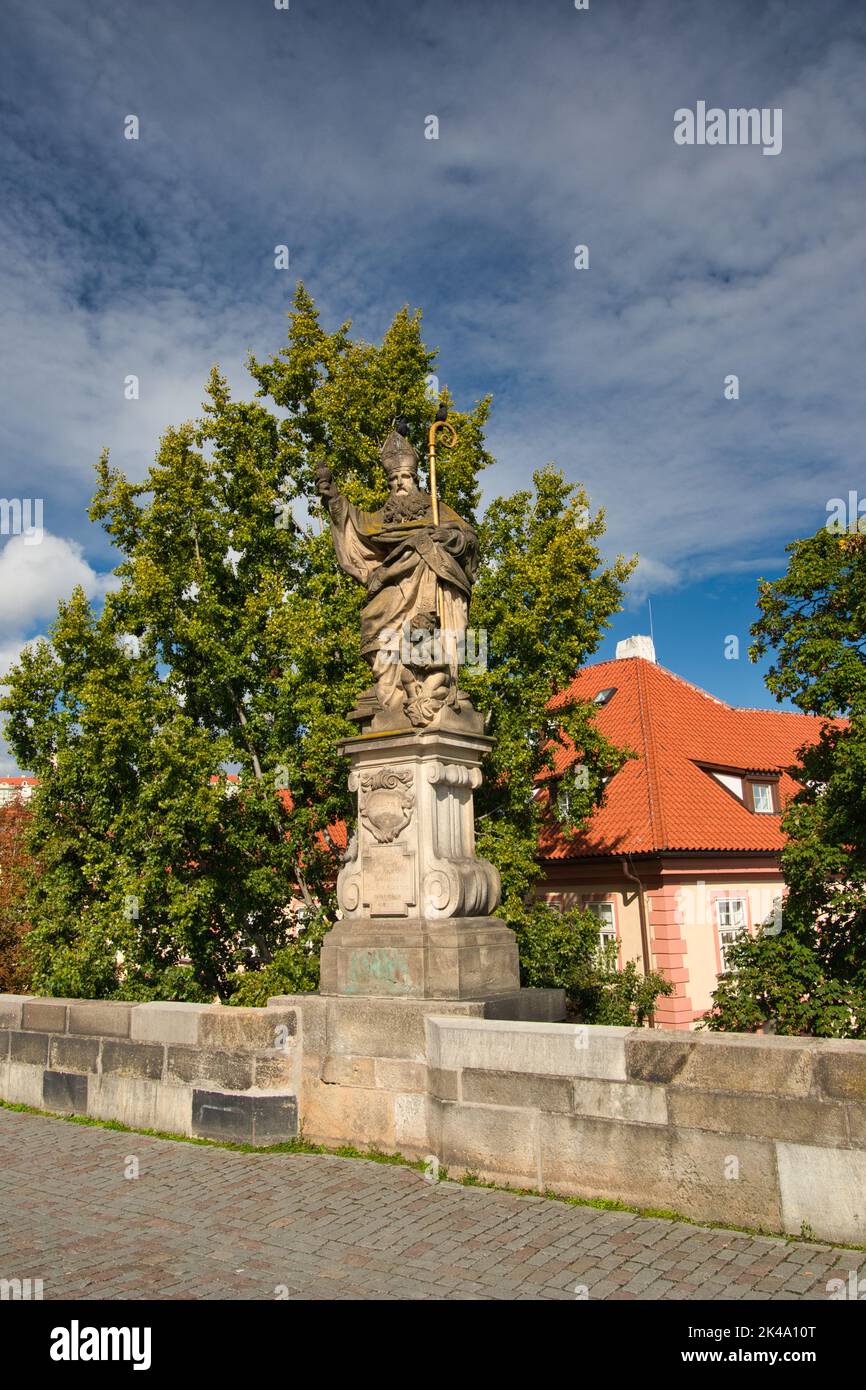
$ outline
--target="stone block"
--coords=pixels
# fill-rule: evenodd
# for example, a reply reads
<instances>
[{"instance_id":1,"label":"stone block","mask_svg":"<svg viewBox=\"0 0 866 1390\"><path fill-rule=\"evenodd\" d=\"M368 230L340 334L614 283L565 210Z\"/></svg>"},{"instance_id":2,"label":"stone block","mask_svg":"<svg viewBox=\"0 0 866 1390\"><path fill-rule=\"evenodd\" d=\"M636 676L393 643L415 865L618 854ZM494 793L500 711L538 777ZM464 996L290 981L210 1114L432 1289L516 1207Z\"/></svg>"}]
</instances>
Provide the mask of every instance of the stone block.
<instances>
[{"instance_id":1,"label":"stone block","mask_svg":"<svg viewBox=\"0 0 866 1390\"><path fill-rule=\"evenodd\" d=\"M127 1003L116 1001L70 1001L68 1008L68 1030L70 1034L81 1034L93 1036L128 1037L130 1032L130 1016L136 1006Z\"/></svg>"},{"instance_id":2,"label":"stone block","mask_svg":"<svg viewBox=\"0 0 866 1390\"><path fill-rule=\"evenodd\" d=\"M635 1030L626 1043L626 1069L629 1080L667 1084L680 1075L694 1048L702 1044L696 1037L655 1030Z\"/></svg>"},{"instance_id":3,"label":"stone block","mask_svg":"<svg viewBox=\"0 0 866 1390\"><path fill-rule=\"evenodd\" d=\"M639 1206L672 1207L670 1187L670 1145L668 1131L663 1128L592 1117L543 1114L540 1119L540 1156L541 1174L544 1187L564 1194L617 1199Z\"/></svg>"},{"instance_id":4,"label":"stone block","mask_svg":"<svg viewBox=\"0 0 866 1390\"><path fill-rule=\"evenodd\" d=\"M828 1146L847 1144L846 1107L840 1102L823 1101L810 1097L778 1096L705 1092L690 1088L670 1088L668 1100L671 1123L677 1128L713 1131L731 1136L731 1143L736 1145L736 1136L743 1135Z\"/></svg>"},{"instance_id":5,"label":"stone block","mask_svg":"<svg viewBox=\"0 0 866 1390\"><path fill-rule=\"evenodd\" d=\"M199 1024L199 1042L203 1047L259 1050L272 1049L296 1035L297 1021L295 1010L290 1008L234 1008L230 1006L216 1006L201 1013Z\"/></svg>"},{"instance_id":6,"label":"stone block","mask_svg":"<svg viewBox=\"0 0 866 1390\"><path fill-rule=\"evenodd\" d=\"M417 1092L407 1094L396 1094L394 1098L394 1121L395 1143L398 1151L410 1157L428 1151L427 1096Z\"/></svg>"},{"instance_id":7,"label":"stone block","mask_svg":"<svg viewBox=\"0 0 866 1390\"><path fill-rule=\"evenodd\" d=\"M134 1129L147 1129L169 1134L191 1135L192 1089L188 1086L180 1086L152 1080L122 1076L115 1073L88 1076L88 1114L103 1120L115 1120Z\"/></svg>"},{"instance_id":8,"label":"stone block","mask_svg":"<svg viewBox=\"0 0 866 1390\"><path fill-rule=\"evenodd\" d=\"M0 993L0 1030L22 1028L23 1004L33 997L6 993Z\"/></svg>"},{"instance_id":9,"label":"stone block","mask_svg":"<svg viewBox=\"0 0 866 1390\"><path fill-rule=\"evenodd\" d=\"M564 989L550 988L523 988L515 993L498 996L485 1002L484 1018L530 1022L560 1022L565 1020L567 1013Z\"/></svg>"},{"instance_id":10,"label":"stone block","mask_svg":"<svg viewBox=\"0 0 866 1390\"><path fill-rule=\"evenodd\" d=\"M808 1095L812 1089L814 1045L811 1040L789 1037L715 1034L701 1037L689 1054L684 1066L671 1080L670 1085L695 1087L707 1091L751 1092L774 1095Z\"/></svg>"},{"instance_id":11,"label":"stone block","mask_svg":"<svg viewBox=\"0 0 866 1390\"><path fill-rule=\"evenodd\" d=\"M502 920L488 915L431 920L425 917L353 918L338 922L324 938L321 959L321 992L326 995L460 1000L515 993L520 989L516 935Z\"/></svg>"},{"instance_id":12,"label":"stone block","mask_svg":"<svg viewBox=\"0 0 866 1390\"><path fill-rule=\"evenodd\" d=\"M484 1003L444 1003L410 999L328 998L326 1053L385 1058L402 1058L424 1062L427 1054L425 1022L433 1007L449 1016L453 1013L460 1017L473 1015L481 1021Z\"/></svg>"},{"instance_id":13,"label":"stone block","mask_svg":"<svg viewBox=\"0 0 866 1390\"><path fill-rule=\"evenodd\" d=\"M2 1029L0 1032L0 1066L4 1065L8 1060L10 1051L10 1029Z\"/></svg>"},{"instance_id":14,"label":"stone block","mask_svg":"<svg viewBox=\"0 0 866 1390\"><path fill-rule=\"evenodd\" d=\"M181 1045L196 1045L199 1041L199 1018L214 1006L193 1003L156 1001L137 1005L132 1012L130 1028L130 1038L135 1041Z\"/></svg>"},{"instance_id":15,"label":"stone block","mask_svg":"<svg viewBox=\"0 0 866 1390\"><path fill-rule=\"evenodd\" d=\"M866 1103L849 1102L847 1106L848 1124L850 1143L858 1147L866 1147Z\"/></svg>"},{"instance_id":16,"label":"stone block","mask_svg":"<svg viewBox=\"0 0 866 1390\"><path fill-rule=\"evenodd\" d=\"M852 1039L847 1045L843 1042L821 1044L816 1050L816 1070L819 1087L824 1096L855 1101L866 1101L866 1044Z\"/></svg>"},{"instance_id":17,"label":"stone block","mask_svg":"<svg viewBox=\"0 0 866 1390\"><path fill-rule=\"evenodd\" d=\"M191 1083L211 1083L215 1088L236 1091L247 1091L253 1084L254 1059L252 1052L239 1052L197 1047L178 1046L168 1046L165 1075L168 1081Z\"/></svg>"},{"instance_id":18,"label":"stone block","mask_svg":"<svg viewBox=\"0 0 866 1390\"><path fill-rule=\"evenodd\" d=\"M538 1148L539 1112L523 1108L485 1107L430 1100L430 1150L446 1168L466 1172L475 1172L485 1178L519 1186L537 1187L539 1179Z\"/></svg>"},{"instance_id":19,"label":"stone block","mask_svg":"<svg viewBox=\"0 0 866 1390\"><path fill-rule=\"evenodd\" d=\"M428 1067L427 1071L428 1079L428 1091L431 1096L443 1100L457 1100L459 1096L458 1084L459 1078L459 1072L455 1070L446 1070L436 1067Z\"/></svg>"},{"instance_id":20,"label":"stone block","mask_svg":"<svg viewBox=\"0 0 866 1390\"><path fill-rule=\"evenodd\" d=\"M280 1093L261 1094L251 1093L239 1095L219 1090L194 1089L192 1097L192 1132L198 1137L265 1147L286 1142L298 1135L298 1120L297 1099L294 1094Z\"/></svg>"},{"instance_id":21,"label":"stone block","mask_svg":"<svg viewBox=\"0 0 866 1390\"><path fill-rule=\"evenodd\" d=\"M66 1033L69 1000L52 998L33 998L25 1002L22 1012L22 1027L27 1030Z\"/></svg>"},{"instance_id":22,"label":"stone block","mask_svg":"<svg viewBox=\"0 0 866 1390\"><path fill-rule=\"evenodd\" d=\"M620 1120L630 1123L665 1125L668 1120L666 1097L664 1087L650 1083L639 1083L578 1078L573 1081L573 1109L575 1113L594 1117Z\"/></svg>"},{"instance_id":23,"label":"stone block","mask_svg":"<svg viewBox=\"0 0 866 1390\"><path fill-rule=\"evenodd\" d=\"M48 1070L43 1071L43 1107L56 1112L82 1115L87 1113L88 1087L87 1076L77 1073Z\"/></svg>"},{"instance_id":24,"label":"stone block","mask_svg":"<svg viewBox=\"0 0 866 1390\"><path fill-rule=\"evenodd\" d=\"M338 1054L325 1057L322 1061L321 1070L321 1079L325 1084L338 1086L374 1088L376 1084L376 1066L374 1058L359 1056L343 1056Z\"/></svg>"},{"instance_id":25,"label":"stone block","mask_svg":"<svg viewBox=\"0 0 866 1390\"><path fill-rule=\"evenodd\" d=\"M776 1145L784 1230L798 1235L805 1224L819 1240L866 1245L866 1152L859 1149L831 1149L781 1142Z\"/></svg>"},{"instance_id":26,"label":"stone block","mask_svg":"<svg viewBox=\"0 0 866 1390\"><path fill-rule=\"evenodd\" d=\"M696 1132L679 1132L667 1127L541 1113L541 1172L545 1188L570 1194L617 1199L636 1206L671 1210L698 1220L721 1220L728 1224L780 1230L781 1216L773 1144L755 1139ZM737 1179L725 1175L738 1170Z\"/></svg>"},{"instance_id":27,"label":"stone block","mask_svg":"<svg viewBox=\"0 0 866 1390\"><path fill-rule=\"evenodd\" d=\"M275 996L268 1000L268 1008L290 1008L295 1011L297 1022L297 1042L306 1050L323 1055L328 1051L327 1040L328 1001L318 993L304 993L306 994Z\"/></svg>"},{"instance_id":28,"label":"stone block","mask_svg":"<svg viewBox=\"0 0 866 1390\"><path fill-rule=\"evenodd\" d=\"M295 1094L283 1092L250 1097L253 1121L253 1138L251 1142L258 1147L265 1147L286 1142L297 1137L299 1133L298 1101Z\"/></svg>"},{"instance_id":29,"label":"stone block","mask_svg":"<svg viewBox=\"0 0 866 1390\"><path fill-rule=\"evenodd\" d=\"M427 1068L425 1063L412 1060L385 1058L376 1058L374 1071L375 1085L387 1090L406 1093L426 1093L427 1085Z\"/></svg>"},{"instance_id":30,"label":"stone block","mask_svg":"<svg viewBox=\"0 0 866 1390\"><path fill-rule=\"evenodd\" d=\"M682 1132L671 1129L670 1133L671 1173L670 1195L666 1205L700 1221L720 1220L730 1225L776 1231L783 1225L773 1142L757 1139L692 1131ZM734 1171L731 1158L737 1159L737 1178L727 1175Z\"/></svg>"},{"instance_id":31,"label":"stone block","mask_svg":"<svg viewBox=\"0 0 866 1390\"><path fill-rule=\"evenodd\" d=\"M308 1077L304 1086L303 1121L305 1139L335 1147L349 1143L361 1149L378 1149L391 1153L397 1148L393 1094L379 1088L349 1087L324 1083L321 1079Z\"/></svg>"},{"instance_id":32,"label":"stone block","mask_svg":"<svg viewBox=\"0 0 866 1390\"><path fill-rule=\"evenodd\" d=\"M292 1048L284 1051L278 1050L261 1051L254 1054L253 1062L254 1066L253 1083L254 1088L264 1090L295 1090L299 1069L299 1057L296 1049Z\"/></svg>"},{"instance_id":33,"label":"stone block","mask_svg":"<svg viewBox=\"0 0 866 1390\"><path fill-rule=\"evenodd\" d=\"M49 1067L53 1070L80 1073L96 1072L98 1068L101 1043L99 1039L64 1035L51 1035L49 1042Z\"/></svg>"},{"instance_id":34,"label":"stone block","mask_svg":"<svg viewBox=\"0 0 866 1390\"><path fill-rule=\"evenodd\" d=\"M43 1067L27 1063L10 1060L6 1065L5 1093L3 1098L11 1103L27 1105L40 1110L43 1105Z\"/></svg>"},{"instance_id":35,"label":"stone block","mask_svg":"<svg viewBox=\"0 0 866 1390\"><path fill-rule=\"evenodd\" d=\"M162 1078L165 1058L165 1049L163 1045L128 1040L118 1041L106 1039L102 1045L102 1073L116 1073L125 1077L148 1079L157 1081Z\"/></svg>"},{"instance_id":36,"label":"stone block","mask_svg":"<svg viewBox=\"0 0 866 1390\"><path fill-rule=\"evenodd\" d=\"M23 1063L43 1067L48 1066L49 1044L49 1035L44 1033L17 1031L11 1031L9 1035L10 1047L9 1057L12 1062Z\"/></svg>"},{"instance_id":37,"label":"stone block","mask_svg":"<svg viewBox=\"0 0 866 1390\"><path fill-rule=\"evenodd\" d=\"M448 1070L467 1068L547 1075L580 1076L625 1080L625 1042L631 1030L613 1027L497 1021L481 1018L451 1019L436 1015L428 1021L429 1064Z\"/></svg>"},{"instance_id":38,"label":"stone block","mask_svg":"<svg viewBox=\"0 0 866 1390\"><path fill-rule=\"evenodd\" d=\"M572 1112L572 1081L565 1077L559 1077L466 1068L462 1073L462 1102L553 1111Z\"/></svg>"}]
</instances>

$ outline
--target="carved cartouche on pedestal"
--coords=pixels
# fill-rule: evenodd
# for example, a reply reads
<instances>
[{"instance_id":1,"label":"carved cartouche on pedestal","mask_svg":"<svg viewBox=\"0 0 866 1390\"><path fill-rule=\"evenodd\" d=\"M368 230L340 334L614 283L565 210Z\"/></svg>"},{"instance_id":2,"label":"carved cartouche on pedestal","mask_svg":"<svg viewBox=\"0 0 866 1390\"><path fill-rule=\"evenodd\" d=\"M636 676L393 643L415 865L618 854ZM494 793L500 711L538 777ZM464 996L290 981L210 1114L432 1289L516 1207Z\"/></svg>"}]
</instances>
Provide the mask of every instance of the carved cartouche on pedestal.
<instances>
[{"instance_id":1,"label":"carved cartouche on pedestal","mask_svg":"<svg viewBox=\"0 0 866 1390\"><path fill-rule=\"evenodd\" d=\"M475 855L472 792L481 784L480 759L489 740L448 731L429 730L415 735L394 734L374 740L349 740L343 745L354 763L348 786L358 793L359 825L339 875L337 887L339 905L346 920L368 916L402 918L419 916L431 921L457 917L489 916L499 904L500 880L496 867Z\"/></svg>"}]
</instances>

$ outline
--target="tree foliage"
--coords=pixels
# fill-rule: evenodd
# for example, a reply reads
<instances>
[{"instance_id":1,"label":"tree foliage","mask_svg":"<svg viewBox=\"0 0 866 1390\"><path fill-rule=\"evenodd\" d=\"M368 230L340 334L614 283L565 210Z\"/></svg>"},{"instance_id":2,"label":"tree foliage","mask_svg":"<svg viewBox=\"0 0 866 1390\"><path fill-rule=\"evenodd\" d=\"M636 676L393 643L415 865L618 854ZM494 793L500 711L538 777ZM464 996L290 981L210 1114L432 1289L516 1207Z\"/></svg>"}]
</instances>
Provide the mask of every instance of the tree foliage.
<instances>
[{"instance_id":1,"label":"tree foliage","mask_svg":"<svg viewBox=\"0 0 866 1390\"><path fill-rule=\"evenodd\" d=\"M366 509L380 505L387 491L377 452L397 410L406 417L421 458L433 411L427 384L437 356L422 343L419 313L399 312L379 345L354 340L348 322L329 334L305 288L297 286L286 347L266 361L248 361L256 390L252 401L234 400L220 371L211 372L201 418L166 430L145 479L132 483L102 455L90 518L101 524L120 554L116 584L97 613L79 588L60 606L48 638L25 650L8 680L6 735L20 763L39 777L30 842L43 870L30 895L33 986L46 993L124 997L227 997L238 985L239 969L270 970L269 979L310 980L309 950L292 933L292 898L332 919L337 853L329 827L352 816L339 740L354 731L347 714L370 675L358 649L362 588L340 570L314 489L315 468L327 462L341 491ZM619 603L631 561L602 566L599 544L605 520L549 465L534 473L533 487L494 501L479 519L479 472L493 464L483 438L490 400L466 412L451 410L459 441L441 460L440 495L480 531L482 562L469 621L488 633L488 668L464 679L497 741L478 800L479 849L503 871L506 915L516 926L528 909L539 870L534 853L544 804L533 793L563 724L590 768L589 784L571 813L577 823L601 797L604 781L626 757L598 733L591 706L580 704L552 723L546 702L593 652Z\"/></svg>"},{"instance_id":2,"label":"tree foliage","mask_svg":"<svg viewBox=\"0 0 866 1390\"><path fill-rule=\"evenodd\" d=\"M782 855L782 871L787 887L781 934L737 942L731 957L738 974L719 983L711 1028L753 1028L770 1018L778 1031L833 1036L862 1036L866 1027L866 535L837 535L824 528L814 536L789 545L790 562L786 574L772 583L762 581L759 594L760 618L753 627L752 659L774 652L766 683L778 699L788 697L804 712L826 719L819 741L801 750L799 764L790 770L801 787L782 817L787 843Z\"/></svg>"}]
</instances>

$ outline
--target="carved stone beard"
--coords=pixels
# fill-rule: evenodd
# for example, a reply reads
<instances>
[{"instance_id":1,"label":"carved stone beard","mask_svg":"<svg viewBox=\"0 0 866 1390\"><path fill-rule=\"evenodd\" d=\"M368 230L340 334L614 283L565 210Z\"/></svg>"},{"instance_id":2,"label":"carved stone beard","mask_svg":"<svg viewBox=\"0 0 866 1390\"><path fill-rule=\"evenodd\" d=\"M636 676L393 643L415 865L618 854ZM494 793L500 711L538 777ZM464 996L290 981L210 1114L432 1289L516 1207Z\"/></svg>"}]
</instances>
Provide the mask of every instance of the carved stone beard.
<instances>
[{"instance_id":1,"label":"carved stone beard","mask_svg":"<svg viewBox=\"0 0 866 1390\"><path fill-rule=\"evenodd\" d=\"M419 490L417 484L409 494L392 494L385 503L382 512L383 521L387 524L418 520L425 516L429 507L430 499L428 494Z\"/></svg>"}]
</instances>

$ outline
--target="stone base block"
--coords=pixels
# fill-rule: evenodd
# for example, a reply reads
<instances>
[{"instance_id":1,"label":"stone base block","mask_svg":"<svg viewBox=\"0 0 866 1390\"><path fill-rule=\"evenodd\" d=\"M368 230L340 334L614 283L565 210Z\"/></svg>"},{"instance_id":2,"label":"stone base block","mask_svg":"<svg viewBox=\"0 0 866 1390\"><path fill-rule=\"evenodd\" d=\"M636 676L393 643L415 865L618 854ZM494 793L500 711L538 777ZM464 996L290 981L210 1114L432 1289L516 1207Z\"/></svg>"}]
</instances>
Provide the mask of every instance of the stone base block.
<instances>
[{"instance_id":1,"label":"stone base block","mask_svg":"<svg viewBox=\"0 0 866 1390\"><path fill-rule=\"evenodd\" d=\"M241 1093L213 1090L195 1089L192 1094L192 1134L196 1137L250 1144L257 1147L267 1147L289 1141L298 1136L298 1117L297 1098L293 1094L274 1092L249 1092Z\"/></svg>"},{"instance_id":2,"label":"stone base block","mask_svg":"<svg viewBox=\"0 0 866 1390\"><path fill-rule=\"evenodd\" d=\"M514 933L497 917L477 917L431 920L422 918L349 920L338 923L326 936L321 951L321 991L322 995L394 997L455 1000L511 995L519 991L518 947Z\"/></svg>"},{"instance_id":3,"label":"stone base block","mask_svg":"<svg viewBox=\"0 0 866 1390\"><path fill-rule=\"evenodd\" d=\"M66 1114L86 1115L87 1111L88 1083L87 1076L83 1074L46 1070L43 1073L43 1105L48 1110Z\"/></svg>"}]
</instances>

